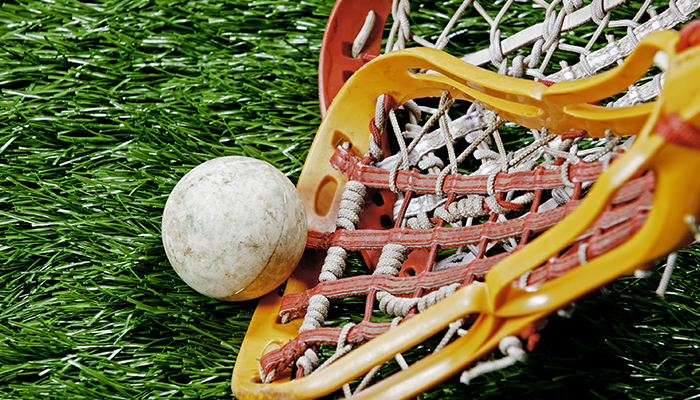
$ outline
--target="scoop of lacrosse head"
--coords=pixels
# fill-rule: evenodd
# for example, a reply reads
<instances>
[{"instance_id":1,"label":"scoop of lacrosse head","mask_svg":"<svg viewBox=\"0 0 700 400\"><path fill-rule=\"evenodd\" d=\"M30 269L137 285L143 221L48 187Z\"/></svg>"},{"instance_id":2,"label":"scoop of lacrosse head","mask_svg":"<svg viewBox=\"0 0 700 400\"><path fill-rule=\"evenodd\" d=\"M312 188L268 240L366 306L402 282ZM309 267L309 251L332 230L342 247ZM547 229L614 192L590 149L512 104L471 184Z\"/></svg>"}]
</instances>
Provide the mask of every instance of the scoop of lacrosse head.
<instances>
[{"instance_id":1,"label":"scoop of lacrosse head","mask_svg":"<svg viewBox=\"0 0 700 400\"><path fill-rule=\"evenodd\" d=\"M329 232L335 229L334 220L346 178L326 164L336 146L343 143L361 156L369 148L365 123L373 117L376 97L387 93L399 104L416 97L437 97L445 89L454 97L476 102L496 112L503 118L531 128L547 127L551 132L561 133L573 127L586 129L589 135L600 137L607 128L619 135L639 134L633 146L604 172L578 207L563 221L499 263L487 274L483 283L476 282L466 286L439 303L346 355L326 368L304 378L289 381L288 372L280 374L272 384L260 384L257 359L270 350L279 347L295 335L301 322L279 324L276 317L281 297L269 296L262 299L237 359L232 382L233 393L239 398L315 398L332 392L398 353L412 347L446 327L450 322L467 315L478 315L467 334L402 371L360 392L357 398L409 398L465 368L496 347L501 338L515 333L600 286L634 271L641 265L690 242L692 235L685 225L684 217L689 214L697 217L700 209L700 183L693 176L700 166L700 99L698 95L700 84L692 78L700 69L700 49L679 47L679 34L672 32L652 34L641 43L623 65L593 78L546 86L540 83L512 79L473 67L443 53L424 49L396 52L377 59L355 73L332 104L315 140L298 185L304 199L311 231ZM652 170L657 179L652 206L641 228L624 244L559 277L546 282L532 291L513 286L513 282L560 251L589 227L621 186L641 170ZM664 91L658 101L623 109L609 109L588 104L621 92L644 75L659 50L668 55L669 65ZM314 267L299 269L288 282L285 293L303 290L313 285ZM416 75L412 73L416 69L432 70L439 74Z\"/></svg>"}]
</instances>

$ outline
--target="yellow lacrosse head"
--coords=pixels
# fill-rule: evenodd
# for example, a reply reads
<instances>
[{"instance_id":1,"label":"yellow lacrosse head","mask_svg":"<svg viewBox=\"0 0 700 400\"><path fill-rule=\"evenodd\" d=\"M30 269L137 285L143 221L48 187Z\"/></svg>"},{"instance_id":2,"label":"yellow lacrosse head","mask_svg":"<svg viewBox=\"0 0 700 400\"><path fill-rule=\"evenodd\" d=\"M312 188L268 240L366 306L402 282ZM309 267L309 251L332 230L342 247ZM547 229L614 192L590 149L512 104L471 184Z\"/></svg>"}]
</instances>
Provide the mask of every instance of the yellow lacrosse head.
<instances>
[{"instance_id":1,"label":"yellow lacrosse head","mask_svg":"<svg viewBox=\"0 0 700 400\"><path fill-rule=\"evenodd\" d=\"M690 242L693 237L683 221L686 215L700 216L700 180L694 178L700 164L700 86L700 47L677 50L678 32L658 32L644 39L621 66L591 78L551 85L511 78L477 68L439 51L422 48L394 52L378 58L354 74L334 100L312 146L298 185L305 204L311 230L328 233L335 229L334 220L346 178L327 164L337 145L346 141L358 155L368 151L367 121L373 118L376 98L387 93L400 103L419 97L438 97L445 89L455 98L476 102L498 113L503 118L532 129L548 128L550 132L561 133L573 127L585 129L590 136L601 137L608 128L618 135L639 135L630 149L610 165L575 211L558 224L496 265L486 276L484 283L471 283L444 300L348 354L326 368L304 378L293 380L281 375L272 384L260 384L257 362L264 353L283 345L297 334L301 321L279 324L276 317L282 299L276 292L261 299L237 359L232 380L233 393L240 399L308 399L332 393L343 385L443 329L454 320L470 314L479 314L468 333L437 352L358 394L357 398L410 398L459 371L493 349L501 338L515 333L592 290L636 269L641 265ZM512 282L559 252L586 229L597 218L619 188L640 170L652 170L657 178L652 207L643 226L624 244L531 291L513 287ZM670 60L665 87L659 100L617 110L588 104L622 92L646 73L657 52L664 52ZM299 268L287 283L285 294L303 291L317 283L317 268ZM439 73L414 74L417 68Z\"/></svg>"}]
</instances>

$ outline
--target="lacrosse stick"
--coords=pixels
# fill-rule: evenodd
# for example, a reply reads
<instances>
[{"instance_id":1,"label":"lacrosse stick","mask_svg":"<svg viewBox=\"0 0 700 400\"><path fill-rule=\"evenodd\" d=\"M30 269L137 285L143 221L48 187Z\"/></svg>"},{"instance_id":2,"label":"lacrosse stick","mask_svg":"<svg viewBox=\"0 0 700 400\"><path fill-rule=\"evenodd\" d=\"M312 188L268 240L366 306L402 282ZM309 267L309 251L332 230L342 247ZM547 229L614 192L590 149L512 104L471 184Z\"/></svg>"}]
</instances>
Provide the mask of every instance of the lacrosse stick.
<instances>
[{"instance_id":1,"label":"lacrosse stick","mask_svg":"<svg viewBox=\"0 0 700 400\"><path fill-rule=\"evenodd\" d=\"M484 283L472 282L451 296L309 377L286 383L267 385L255 384L257 370L248 362L287 342L284 333L294 335L299 323L272 324L276 329L260 329L272 314L257 312L247 336L234 371L233 387L236 394L244 398L266 397L311 398L330 392L435 333L454 321L469 315L478 315L465 336L456 340L445 349L421 360L405 371L383 381L360 394L367 397L390 394L391 398L412 396L461 369L492 349L504 338L528 328L536 321L589 291L622 275L631 273L644 263L689 241L692 235L683 225L684 215L697 215L700 186L685 178L697 167L698 101L679 94L697 92L697 87L688 88L689 76L697 71L697 48L676 53L677 34L660 32L644 41L622 67L590 79L547 87L537 83L520 84L509 78L465 68L459 75L458 62L443 54L426 50L415 50L380 59L358 73L358 83L369 79L372 84L359 90L352 86L343 91L322 125L309 158L325 157L335 144L350 141L352 150L362 153L370 145L352 133L362 131L356 124L363 112L371 119L373 99L380 94L389 93L400 102L413 96L437 96L443 89L449 89L452 96L478 101L504 116L517 118L525 127L543 124L559 134L567 128L552 121L562 118L587 126L591 134L600 136L609 116L627 118L632 131L639 130L640 134L632 148L603 173L587 197L569 217L528 245L502 259L486 276ZM546 280L535 289L525 278L525 285L512 287L578 237L583 236L610 203L623 202L623 189L640 170L653 171L654 199L638 207L637 229L632 238L554 279ZM622 114L614 109L601 109L584 103L605 98L641 78L659 49L669 56L670 64L664 96L652 105L636 106ZM323 206L324 202L340 203L340 190L332 191L343 185L346 179L321 164L307 164L298 188L309 196L305 200L315 228L325 229L332 206ZM300 272L288 282L286 294L312 287L312 279ZM402 82L400 90L370 79L387 72ZM260 307L276 313L282 301L271 296L261 301ZM357 105L355 118L343 117L343 113L332 111L345 104ZM409 72L409 68L424 68L439 72L441 76L418 76ZM400 170L394 184L405 187L411 184L410 174ZM684 192L682 204L670 205L678 189ZM355 173L360 174L367 165L358 161ZM442 188L460 186L447 178ZM352 239L341 236L329 239L338 243ZM401 242L402 229L396 229L393 236ZM432 236L440 238L441 227L435 227ZM592 119L583 118L596 108L598 112ZM629 133L623 125L617 133ZM525 105L511 102L514 98Z\"/></svg>"}]
</instances>

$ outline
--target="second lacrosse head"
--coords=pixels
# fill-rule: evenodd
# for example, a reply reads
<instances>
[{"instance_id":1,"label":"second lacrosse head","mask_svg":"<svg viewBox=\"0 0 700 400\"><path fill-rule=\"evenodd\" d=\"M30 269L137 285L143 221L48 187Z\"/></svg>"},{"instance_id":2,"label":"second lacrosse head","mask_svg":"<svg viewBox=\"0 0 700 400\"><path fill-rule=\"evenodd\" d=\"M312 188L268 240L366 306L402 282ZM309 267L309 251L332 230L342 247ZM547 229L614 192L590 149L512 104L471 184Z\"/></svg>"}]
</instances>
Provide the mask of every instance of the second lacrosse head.
<instances>
[{"instance_id":1,"label":"second lacrosse head","mask_svg":"<svg viewBox=\"0 0 700 400\"><path fill-rule=\"evenodd\" d=\"M168 199L163 216L163 241L168 258L178 274L187 284L204 295L221 300L238 301L256 298L273 290L287 279L299 261L305 248L307 227L303 202L295 187L280 171L264 161L245 157L222 157L203 163L191 171L178 183Z\"/></svg>"}]
</instances>

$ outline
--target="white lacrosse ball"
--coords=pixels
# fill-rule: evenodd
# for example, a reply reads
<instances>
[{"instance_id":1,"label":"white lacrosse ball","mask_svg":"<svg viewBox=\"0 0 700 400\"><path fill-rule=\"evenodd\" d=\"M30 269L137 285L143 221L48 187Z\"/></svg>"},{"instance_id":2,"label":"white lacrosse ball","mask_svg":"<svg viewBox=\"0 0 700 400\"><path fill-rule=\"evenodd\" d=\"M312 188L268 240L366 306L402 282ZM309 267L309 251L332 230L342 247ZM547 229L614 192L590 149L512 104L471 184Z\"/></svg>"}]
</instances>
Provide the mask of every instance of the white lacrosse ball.
<instances>
[{"instance_id":1,"label":"white lacrosse ball","mask_svg":"<svg viewBox=\"0 0 700 400\"><path fill-rule=\"evenodd\" d=\"M274 290L290 276L304 253L307 234L307 223L305 209L300 194L286 176L267 162L247 157L229 156L207 161L187 173L177 184L167 200L162 221L163 242L168 259L180 277L191 287L202 294L217 299L235 301L253 299Z\"/></svg>"}]
</instances>

